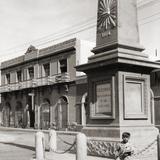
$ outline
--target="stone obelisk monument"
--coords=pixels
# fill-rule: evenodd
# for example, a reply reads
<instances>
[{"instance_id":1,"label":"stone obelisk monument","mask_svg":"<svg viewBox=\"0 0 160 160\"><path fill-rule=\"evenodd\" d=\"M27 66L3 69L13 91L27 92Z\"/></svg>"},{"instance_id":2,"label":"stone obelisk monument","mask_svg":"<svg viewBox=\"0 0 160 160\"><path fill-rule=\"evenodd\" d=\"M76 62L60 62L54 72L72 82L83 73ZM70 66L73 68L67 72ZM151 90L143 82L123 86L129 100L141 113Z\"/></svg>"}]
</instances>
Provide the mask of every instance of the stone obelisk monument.
<instances>
[{"instance_id":1,"label":"stone obelisk monument","mask_svg":"<svg viewBox=\"0 0 160 160\"><path fill-rule=\"evenodd\" d=\"M131 133L132 140L135 145L144 147L146 145L150 143L156 138L158 131L152 123L153 113L151 113L152 108L150 94L150 72L156 68L160 68L160 64L150 61L147 55L142 52L144 49L139 42L139 36L137 18L136 0L99 0L98 3L97 26L97 36L96 47L91 51L95 54L89 58L87 64L81 65L76 67L77 71L82 71L86 73L88 81L88 89L87 124L82 131L87 135L93 137L106 137L111 140L116 139L120 140L122 132L127 131Z\"/></svg>"}]
</instances>

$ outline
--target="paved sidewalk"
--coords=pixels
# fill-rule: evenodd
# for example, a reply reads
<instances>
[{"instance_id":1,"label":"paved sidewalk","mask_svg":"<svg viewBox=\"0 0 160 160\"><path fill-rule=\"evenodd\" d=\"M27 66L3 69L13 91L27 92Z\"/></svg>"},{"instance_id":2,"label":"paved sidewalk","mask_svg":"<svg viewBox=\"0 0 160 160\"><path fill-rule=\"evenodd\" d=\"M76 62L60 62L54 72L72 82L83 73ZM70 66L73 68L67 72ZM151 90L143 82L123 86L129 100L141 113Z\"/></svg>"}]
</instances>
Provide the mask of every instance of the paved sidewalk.
<instances>
[{"instance_id":1,"label":"paved sidewalk","mask_svg":"<svg viewBox=\"0 0 160 160\"><path fill-rule=\"evenodd\" d=\"M0 160L33 160L35 157L35 135L36 131L34 130L30 130L18 129L0 128ZM142 153L144 154L138 155L135 160L157 160L157 143L153 143L155 144L151 146ZM45 154L46 156L46 160L76 160L76 155L71 153L59 154L51 152L47 152L47 150ZM112 159L101 157L89 156L88 155L87 160L110 160ZM60 135L58 136L61 138L63 138L63 140L67 140L69 142L73 143L74 136L71 137L71 140L68 136ZM60 145L62 149L62 150L66 148L66 146L62 146L62 145L58 140L58 145ZM45 138L46 142L47 148L48 150L48 137Z\"/></svg>"},{"instance_id":2,"label":"paved sidewalk","mask_svg":"<svg viewBox=\"0 0 160 160\"><path fill-rule=\"evenodd\" d=\"M74 154L67 153L63 154L59 154L51 152L46 152L46 160L76 160L76 155ZM87 160L112 160L107 158L101 157L91 156L87 156Z\"/></svg>"},{"instance_id":3,"label":"paved sidewalk","mask_svg":"<svg viewBox=\"0 0 160 160\"><path fill-rule=\"evenodd\" d=\"M35 159L35 135L36 131L29 130L11 129L6 129L6 131L3 127L3 129L0 129L0 160L31 160ZM67 153L63 154L59 154L51 152L46 151L45 154L46 156L46 160L76 160L76 155L74 154ZM110 160L110 159L99 157L88 156L87 159L88 160ZM68 138L67 136L66 139ZM47 146L47 143L46 144Z\"/></svg>"}]
</instances>

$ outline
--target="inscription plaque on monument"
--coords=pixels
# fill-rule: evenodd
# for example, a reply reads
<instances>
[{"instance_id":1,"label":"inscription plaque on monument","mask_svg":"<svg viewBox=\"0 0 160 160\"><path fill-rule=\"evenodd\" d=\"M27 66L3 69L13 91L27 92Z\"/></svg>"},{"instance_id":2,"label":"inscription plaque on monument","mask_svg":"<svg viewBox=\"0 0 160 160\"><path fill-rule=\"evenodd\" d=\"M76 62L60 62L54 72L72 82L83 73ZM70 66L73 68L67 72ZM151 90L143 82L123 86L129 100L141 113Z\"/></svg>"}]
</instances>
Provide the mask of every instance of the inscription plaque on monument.
<instances>
[{"instance_id":1,"label":"inscription plaque on monument","mask_svg":"<svg viewBox=\"0 0 160 160\"><path fill-rule=\"evenodd\" d=\"M109 83L106 83L102 84L97 84L96 87L96 95L97 101L96 106L95 110L96 108L96 114L111 114L111 84Z\"/></svg>"},{"instance_id":2,"label":"inscription plaque on monument","mask_svg":"<svg viewBox=\"0 0 160 160\"><path fill-rule=\"evenodd\" d=\"M114 92L115 88L114 87L114 77L111 78L113 79L100 80L94 81L93 79L93 86L94 90L93 99L93 103L90 107L91 114L91 118L96 119L113 119L114 117L114 109L115 105Z\"/></svg>"},{"instance_id":3,"label":"inscription plaque on monument","mask_svg":"<svg viewBox=\"0 0 160 160\"><path fill-rule=\"evenodd\" d=\"M124 76L124 111L124 118L127 119L147 119L147 105L146 100L148 96L147 89L147 76L145 75L142 76L140 75L136 77L132 76L131 72L130 74Z\"/></svg>"}]
</instances>

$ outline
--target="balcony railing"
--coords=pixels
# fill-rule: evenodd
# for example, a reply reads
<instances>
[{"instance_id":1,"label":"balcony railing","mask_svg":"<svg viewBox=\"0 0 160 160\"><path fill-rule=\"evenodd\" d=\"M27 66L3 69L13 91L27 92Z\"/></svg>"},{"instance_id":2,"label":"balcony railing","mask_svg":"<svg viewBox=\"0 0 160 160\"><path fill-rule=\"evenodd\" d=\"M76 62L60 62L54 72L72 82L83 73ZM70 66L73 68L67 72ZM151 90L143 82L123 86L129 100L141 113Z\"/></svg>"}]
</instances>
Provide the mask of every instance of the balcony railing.
<instances>
[{"instance_id":1,"label":"balcony railing","mask_svg":"<svg viewBox=\"0 0 160 160\"><path fill-rule=\"evenodd\" d=\"M55 80L57 82L68 82L70 79L69 75L66 71L65 73L63 73L56 75Z\"/></svg>"},{"instance_id":2,"label":"balcony railing","mask_svg":"<svg viewBox=\"0 0 160 160\"><path fill-rule=\"evenodd\" d=\"M63 73L61 74L55 75L53 76L43 77L35 79L23 81L21 82L13 83L5 85L0 86L0 93L14 91L28 88L32 88L42 86L56 84L56 83L69 82L70 80L69 74L67 73Z\"/></svg>"},{"instance_id":3,"label":"balcony railing","mask_svg":"<svg viewBox=\"0 0 160 160\"><path fill-rule=\"evenodd\" d=\"M0 93L2 93L8 91L9 91L10 87L9 89L9 85L2 85L4 86L0 86Z\"/></svg>"},{"instance_id":4,"label":"balcony railing","mask_svg":"<svg viewBox=\"0 0 160 160\"><path fill-rule=\"evenodd\" d=\"M34 86L35 80L31 79L31 80L22 81L21 84L21 89L30 88Z\"/></svg>"}]
</instances>

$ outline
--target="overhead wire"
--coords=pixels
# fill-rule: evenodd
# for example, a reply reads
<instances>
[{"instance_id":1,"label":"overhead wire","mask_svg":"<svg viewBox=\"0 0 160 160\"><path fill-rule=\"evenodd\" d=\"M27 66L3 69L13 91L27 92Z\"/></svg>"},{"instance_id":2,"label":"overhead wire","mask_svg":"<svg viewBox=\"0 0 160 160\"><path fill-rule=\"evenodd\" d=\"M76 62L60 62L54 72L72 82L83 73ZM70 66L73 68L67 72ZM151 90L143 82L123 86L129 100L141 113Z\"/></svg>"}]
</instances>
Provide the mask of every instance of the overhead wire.
<instances>
[{"instance_id":1,"label":"overhead wire","mask_svg":"<svg viewBox=\"0 0 160 160\"><path fill-rule=\"evenodd\" d=\"M41 46L41 44L43 44L47 43L51 41L55 41L55 37L57 37L56 40L59 39L65 35L69 36L70 35L78 33L88 29L95 26L96 22L95 21L96 17L93 17L85 21L85 23L80 23L80 22L67 28L65 28L59 31L60 32L61 32L60 34L58 33L57 32L46 36L44 36L36 40L31 41L17 46L18 47L14 47L4 50L2 50L3 54L1 56L12 53L13 52L22 51L27 50L23 48L27 46L28 45L33 44L37 46ZM24 49L21 49L22 48Z\"/></svg>"},{"instance_id":2,"label":"overhead wire","mask_svg":"<svg viewBox=\"0 0 160 160\"><path fill-rule=\"evenodd\" d=\"M139 19L139 21L143 21L144 20L152 17L158 15L160 15L160 12L157 12L157 13L150 15L150 16Z\"/></svg>"},{"instance_id":3,"label":"overhead wire","mask_svg":"<svg viewBox=\"0 0 160 160\"><path fill-rule=\"evenodd\" d=\"M154 19L146 22L144 23L140 23L140 26L153 22L157 20L160 20L160 17L158 17Z\"/></svg>"},{"instance_id":4,"label":"overhead wire","mask_svg":"<svg viewBox=\"0 0 160 160\"><path fill-rule=\"evenodd\" d=\"M70 36L81 32L89 29L95 27L95 25L91 25L93 26L90 26L86 28L85 28L82 30L74 32L71 34L67 34L62 36L55 39L52 39L48 41L43 42L39 44L35 45L36 47L41 46L45 44L48 44L49 42L53 42L57 40L59 40L65 37L69 37ZM14 51L13 50L7 53L8 54L4 54L1 56L5 55L6 56L14 52L14 54L15 52L17 56L18 53L28 50L25 48L21 49L18 49Z\"/></svg>"},{"instance_id":5,"label":"overhead wire","mask_svg":"<svg viewBox=\"0 0 160 160\"><path fill-rule=\"evenodd\" d=\"M68 37L72 35L74 35L94 27L96 26L96 17L94 16L82 22L76 23L76 24L71 26L67 28L63 28L63 29L57 32L50 34L46 36L44 36L35 40L28 42L22 44L14 47L3 50L0 51L1 53L3 52L3 54L0 55L2 56L7 56L12 53L21 52L25 51L30 44L32 44L36 46L37 47L41 47L41 46L57 40L60 40L62 38ZM152 17L160 14L160 12L158 12L150 16L140 19L138 20L141 21L142 21ZM144 23L140 23L140 25L144 25L146 24L154 21L160 19L160 17L159 17L155 19Z\"/></svg>"}]
</instances>

